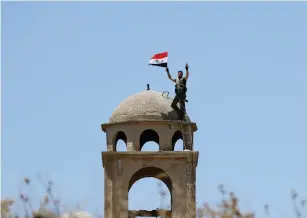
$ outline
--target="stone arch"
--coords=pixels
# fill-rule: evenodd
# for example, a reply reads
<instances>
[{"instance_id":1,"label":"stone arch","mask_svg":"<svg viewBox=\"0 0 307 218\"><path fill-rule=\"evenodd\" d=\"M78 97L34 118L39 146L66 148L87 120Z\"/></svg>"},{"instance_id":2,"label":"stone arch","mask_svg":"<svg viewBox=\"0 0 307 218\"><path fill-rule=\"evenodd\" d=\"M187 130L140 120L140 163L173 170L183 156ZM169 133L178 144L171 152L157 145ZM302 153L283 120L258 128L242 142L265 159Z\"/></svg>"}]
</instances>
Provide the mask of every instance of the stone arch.
<instances>
[{"instance_id":1,"label":"stone arch","mask_svg":"<svg viewBox=\"0 0 307 218\"><path fill-rule=\"evenodd\" d=\"M161 217L170 218L172 217L173 201L172 185L172 181L169 175L163 170L159 168L151 166L152 167L146 167L139 170L133 174L129 181L129 184L127 192L128 195L131 188L136 182L145 178L154 178L161 181L161 182L165 184L169 192L170 196L170 206L169 204L170 210L166 210L161 208L156 210L146 211L148 210L137 210L139 211L128 210L128 214L129 218L141 216L149 217ZM134 212L134 215L129 215L130 212ZM129 196L127 200L129 203Z\"/></svg>"},{"instance_id":2,"label":"stone arch","mask_svg":"<svg viewBox=\"0 0 307 218\"><path fill-rule=\"evenodd\" d=\"M126 134L122 131L118 131L113 137L113 151L116 151L117 149L117 144L118 140L120 140L124 141L124 142L127 148L127 138Z\"/></svg>"},{"instance_id":3,"label":"stone arch","mask_svg":"<svg viewBox=\"0 0 307 218\"><path fill-rule=\"evenodd\" d=\"M129 182L128 191L128 193L130 189L133 185L135 183L139 180L145 178L152 177L157 179L163 182L167 187L172 197L172 181L168 174L163 170L159 168L155 167L146 167L139 170L133 174Z\"/></svg>"},{"instance_id":4,"label":"stone arch","mask_svg":"<svg viewBox=\"0 0 307 218\"><path fill-rule=\"evenodd\" d=\"M182 140L183 140L183 136L182 132L178 130L178 131L175 132L172 138L172 149L174 152L176 142L181 139ZM182 150L184 150L185 146L184 142L183 141L183 146Z\"/></svg>"},{"instance_id":5,"label":"stone arch","mask_svg":"<svg viewBox=\"0 0 307 218\"><path fill-rule=\"evenodd\" d=\"M146 129L148 130L144 130L141 134L139 140L140 150L142 150L143 145L148 142L152 141L158 143L156 144L160 145L159 143L160 139L158 133L155 131L151 129Z\"/></svg>"}]
</instances>

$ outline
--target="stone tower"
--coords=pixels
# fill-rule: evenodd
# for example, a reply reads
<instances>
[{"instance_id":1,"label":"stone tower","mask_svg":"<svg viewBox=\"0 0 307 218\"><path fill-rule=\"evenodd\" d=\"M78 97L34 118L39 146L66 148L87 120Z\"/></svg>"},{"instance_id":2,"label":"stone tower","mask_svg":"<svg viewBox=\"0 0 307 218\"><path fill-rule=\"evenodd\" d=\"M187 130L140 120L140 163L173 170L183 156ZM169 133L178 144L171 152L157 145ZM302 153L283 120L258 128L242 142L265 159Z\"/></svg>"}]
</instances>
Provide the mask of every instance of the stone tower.
<instances>
[{"instance_id":1,"label":"stone tower","mask_svg":"<svg viewBox=\"0 0 307 218\"><path fill-rule=\"evenodd\" d=\"M154 91L148 90L133 95L124 100L115 110L111 116L110 122L101 125L102 129L106 134L107 147L107 151L102 152L102 160L105 174L105 207L104 212L106 218L134 218L137 216L150 216L155 217L160 216L166 218L196 218L195 195L195 188L196 168L198 160L198 152L193 150L193 134L197 129L196 123L190 122L184 122L178 121L178 114L170 107L172 100L161 93ZM158 179L165 183L169 190L171 195L171 210L137 211L128 211L128 192L135 182L146 177L153 177ZM159 144L159 151L147 152L141 151L144 144L149 141L153 141ZM116 152L116 146L118 139L122 139L126 144L127 148L127 152ZM179 138L183 140L184 147L182 151L174 151L174 145Z\"/></svg>"}]
</instances>

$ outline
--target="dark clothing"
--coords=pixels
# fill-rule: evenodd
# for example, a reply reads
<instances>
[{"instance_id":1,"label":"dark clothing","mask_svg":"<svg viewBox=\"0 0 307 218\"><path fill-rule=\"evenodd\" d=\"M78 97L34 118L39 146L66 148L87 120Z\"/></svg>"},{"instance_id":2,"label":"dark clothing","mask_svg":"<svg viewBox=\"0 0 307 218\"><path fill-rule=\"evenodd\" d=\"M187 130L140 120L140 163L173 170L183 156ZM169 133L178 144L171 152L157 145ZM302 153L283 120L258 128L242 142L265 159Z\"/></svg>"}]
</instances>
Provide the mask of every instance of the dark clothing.
<instances>
[{"instance_id":1,"label":"dark clothing","mask_svg":"<svg viewBox=\"0 0 307 218\"><path fill-rule=\"evenodd\" d=\"M175 91L176 95L172 102L171 107L178 112L181 120L183 120L186 112L185 106L186 94L187 89L186 86L186 79L184 78L180 78L182 79L177 78L176 80ZM178 101L179 103L180 108L179 109L177 105Z\"/></svg>"},{"instance_id":2,"label":"dark clothing","mask_svg":"<svg viewBox=\"0 0 307 218\"><path fill-rule=\"evenodd\" d=\"M182 77L182 78L179 79L178 77L176 80L175 91L176 95L183 92L185 93L187 91L186 84L186 79Z\"/></svg>"},{"instance_id":3,"label":"dark clothing","mask_svg":"<svg viewBox=\"0 0 307 218\"><path fill-rule=\"evenodd\" d=\"M174 109L180 113L183 113L181 112L185 113L185 103L186 97L185 93L181 94L177 94L173 100L172 105L171 105L173 109ZM180 108L179 109L177 105L178 101L179 103Z\"/></svg>"}]
</instances>

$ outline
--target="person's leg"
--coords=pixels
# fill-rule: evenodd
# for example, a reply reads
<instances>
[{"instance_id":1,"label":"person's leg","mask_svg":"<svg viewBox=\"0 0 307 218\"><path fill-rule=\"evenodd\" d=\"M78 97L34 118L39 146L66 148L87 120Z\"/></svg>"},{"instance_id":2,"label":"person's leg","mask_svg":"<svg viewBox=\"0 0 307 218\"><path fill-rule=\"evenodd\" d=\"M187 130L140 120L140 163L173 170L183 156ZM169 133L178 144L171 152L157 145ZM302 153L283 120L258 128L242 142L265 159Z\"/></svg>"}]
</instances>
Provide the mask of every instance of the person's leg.
<instances>
[{"instance_id":1,"label":"person's leg","mask_svg":"<svg viewBox=\"0 0 307 218\"><path fill-rule=\"evenodd\" d=\"M180 119L183 120L184 120L185 114L185 101L183 100L184 101L180 100L179 102L180 106Z\"/></svg>"},{"instance_id":2,"label":"person's leg","mask_svg":"<svg viewBox=\"0 0 307 218\"><path fill-rule=\"evenodd\" d=\"M175 98L174 98L172 103L171 106L174 110L179 111L180 110L177 105L177 104L179 101L179 96L177 95L176 94Z\"/></svg>"},{"instance_id":3,"label":"person's leg","mask_svg":"<svg viewBox=\"0 0 307 218\"><path fill-rule=\"evenodd\" d=\"M180 106L179 104L180 108L180 110L185 113L186 113L185 103L185 99L180 99L179 102Z\"/></svg>"},{"instance_id":4,"label":"person's leg","mask_svg":"<svg viewBox=\"0 0 307 218\"><path fill-rule=\"evenodd\" d=\"M181 101L180 100L178 95L176 95L175 98L174 98L172 103L171 106L176 112L177 110L177 112L179 116L179 120L182 120L183 114L182 116L182 111L178 108L177 103Z\"/></svg>"},{"instance_id":5,"label":"person's leg","mask_svg":"<svg viewBox=\"0 0 307 218\"><path fill-rule=\"evenodd\" d=\"M179 98L179 102L180 110L181 120L185 120L184 119L186 113L185 102L186 97L185 94L182 94Z\"/></svg>"},{"instance_id":6,"label":"person's leg","mask_svg":"<svg viewBox=\"0 0 307 218\"><path fill-rule=\"evenodd\" d=\"M184 113L186 113L185 104L185 100L180 100L179 102L180 110Z\"/></svg>"}]
</instances>

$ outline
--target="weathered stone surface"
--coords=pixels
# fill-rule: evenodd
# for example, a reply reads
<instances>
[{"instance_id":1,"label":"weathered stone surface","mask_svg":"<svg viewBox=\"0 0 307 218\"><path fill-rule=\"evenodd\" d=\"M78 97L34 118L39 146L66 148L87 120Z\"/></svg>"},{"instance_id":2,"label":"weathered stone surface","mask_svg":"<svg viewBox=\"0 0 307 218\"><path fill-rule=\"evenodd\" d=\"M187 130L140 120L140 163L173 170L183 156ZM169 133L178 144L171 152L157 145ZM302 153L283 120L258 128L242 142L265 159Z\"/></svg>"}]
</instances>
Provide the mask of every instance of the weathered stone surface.
<instances>
[{"instance_id":1,"label":"weathered stone surface","mask_svg":"<svg viewBox=\"0 0 307 218\"><path fill-rule=\"evenodd\" d=\"M171 108L172 98L168 98L162 95L162 93L150 90L148 91L144 91L133 95L129 97L119 104L118 106L112 114L110 118L110 123L117 122L131 121L140 120L178 120L178 113Z\"/></svg>"},{"instance_id":2,"label":"weathered stone surface","mask_svg":"<svg viewBox=\"0 0 307 218\"><path fill-rule=\"evenodd\" d=\"M158 209L157 210L153 210L149 211L145 210L129 210L128 216L131 217L140 217L138 216L147 217L156 217L160 216L167 217L165 216L171 217L172 213L172 212L168 210Z\"/></svg>"},{"instance_id":3,"label":"weathered stone surface","mask_svg":"<svg viewBox=\"0 0 307 218\"><path fill-rule=\"evenodd\" d=\"M39 208L38 210L33 212L33 217L36 218L93 218L93 216L89 213L85 211L79 211L69 212L62 214L59 217L57 214L46 208Z\"/></svg>"},{"instance_id":4,"label":"weathered stone surface","mask_svg":"<svg viewBox=\"0 0 307 218\"><path fill-rule=\"evenodd\" d=\"M195 169L197 165L198 155L198 151L191 151L141 152L102 152L102 156L105 167L112 165L116 168L110 168L105 171L109 176L107 180L112 183L113 188L107 185L106 186L106 193L112 194L112 208L105 207L105 214L109 214L110 218L125 217L134 217L128 211L128 204L119 204L119 202L128 202L128 195L129 189L139 180L148 177L153 177L162 181L168 188L172 196L172 217L181 218L195 218L195 214L194 210L195 206L195 190L194 179L191 186L191 177L186 169ZM121 175L117 175L117 164L118 160L121 160L121 165L123 170Z\"/></svg>"},{"instance_id":5,"label":"weathered stone surface","mask_svg":"<svg viewBox=\"0 0 307 218\"><path fill-rule=\"evenodd\" d=\"M161 93L153 91L145 91L131 96L122 102L114 111L110 119L110 123L101 124L102 130L106 133L107 151L102 153L103 166L105 170L105 216L108 218L134 218L137 216L156 216L161 215L165 218L195 218L195 172L198 160L198 152L193 150L193 134L197 129L196 123L184 122L177 121L178 115L171 107L172 99L164 97ZM169 211L159 209L151 211L139 210L141 211L134 211L128 210L128 193L131 187L139 180L147 177L152 177L161 180L168 188L172 197L171 208ZM148 141L155 141L159 146L157 151L142 151L142 146ZM123 140L127 147L127 152L116 152L117 140ZM184 151L174 151L174 145L179 138L183 140L183 147Z\"/></svg>"}]
</instances>

